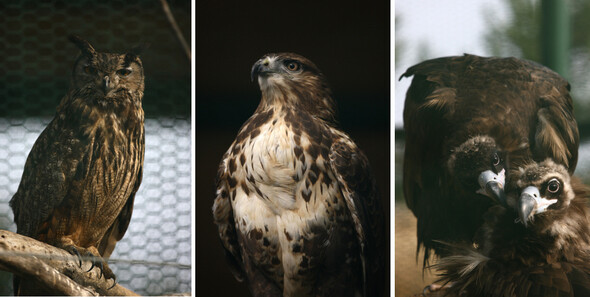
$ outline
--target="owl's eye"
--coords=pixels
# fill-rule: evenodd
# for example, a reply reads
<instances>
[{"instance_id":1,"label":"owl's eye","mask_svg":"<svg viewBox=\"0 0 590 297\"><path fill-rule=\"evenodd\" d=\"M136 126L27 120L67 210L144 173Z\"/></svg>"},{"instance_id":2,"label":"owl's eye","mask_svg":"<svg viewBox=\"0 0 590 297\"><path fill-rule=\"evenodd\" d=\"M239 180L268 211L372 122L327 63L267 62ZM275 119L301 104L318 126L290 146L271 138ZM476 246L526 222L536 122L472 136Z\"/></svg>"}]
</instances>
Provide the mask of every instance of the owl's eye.
<instances>
[{"instance_id":1,"label":"owl's eye","mask_svg":"<svg viewBox=\"0 0 590 297\"><path fill-rule=\"evenodd\" d=\"M299 70L301 66L298 62L294 61L287 61L285 64L288 70L293 71L297 71Z\"/></svg>"},{"instance_id":2,"label":"owl's eye","mask_svg":"<svg viewBox=\"0 0 590 297\"><path fill-rule=\"evenodd\" d=\"M128 68L124 68L117 70L117 74L124 77L130 75L132 72L132 70Z\"/></svg>"},{"instance_id":3,"label":"owl's eye","mask_svg":"<svg viewBox=\"0 0 590 297\"><path fill-rule=\"evenodd\" d=\"M88 65L84 67L84 71L86 74L93 75L97 74L97 69L89 65Z\"/></svg>"},{"instance_id":4,"label":"owl's eye","mask_svg":"<svg viewBox=\"0 0 590 297\"><path fill-rule=\"evenodd\" d=\"M547 185L547 191L554 194L555 193L557 193L560 189L560 183L556 178L552 178Z\"/></svg>"}]
</instances>

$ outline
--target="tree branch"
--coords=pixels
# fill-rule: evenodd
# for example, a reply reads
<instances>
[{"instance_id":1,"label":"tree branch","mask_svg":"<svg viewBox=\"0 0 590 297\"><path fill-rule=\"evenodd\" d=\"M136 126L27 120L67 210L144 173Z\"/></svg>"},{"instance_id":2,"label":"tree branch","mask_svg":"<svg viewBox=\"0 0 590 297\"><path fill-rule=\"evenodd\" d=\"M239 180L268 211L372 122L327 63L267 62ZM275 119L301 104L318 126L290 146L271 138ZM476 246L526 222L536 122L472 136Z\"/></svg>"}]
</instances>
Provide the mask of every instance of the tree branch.
<instances>
[{"instance_id":1,"label":"tree branch","mask_svg":"<svg viewBox=\"0 0 590 297\"><path fill-rule=\"evenodd\" d=\"M101 272L99 268L91 268L92 264L88 259L83 259L81 268L77 257L66 251L24 236L5 230L0 230L0 269L11 272L23 278L31 279L56 294L85 296L98 295L127 296L139 296L135 293L117 284L112 288L114 280L106 280L102 277L99 278Z\"/></svg>"},{"instance_id":2,"label":"tree branch","mask_svg":"<svg viewBox=\"0 0 590 297\"><path fill-rule=\"evenodd\" d=\"M180 42L189 60L191 60L191 52L190 47L187 42L182 33L174 17L166 0L160 0L161 4L162 4L162 8L176 35Z\"/></svg>"}]
</instances>

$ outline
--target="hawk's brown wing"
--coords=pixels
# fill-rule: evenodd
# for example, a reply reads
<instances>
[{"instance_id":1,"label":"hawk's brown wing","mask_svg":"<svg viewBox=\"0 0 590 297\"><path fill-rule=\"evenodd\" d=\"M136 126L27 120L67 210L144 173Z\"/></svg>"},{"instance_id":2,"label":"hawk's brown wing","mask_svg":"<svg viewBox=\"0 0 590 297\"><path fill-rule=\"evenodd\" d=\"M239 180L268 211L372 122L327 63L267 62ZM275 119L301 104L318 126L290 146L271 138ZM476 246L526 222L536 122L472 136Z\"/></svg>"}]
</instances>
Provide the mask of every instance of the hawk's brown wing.
<instances>
[{"instance_id":1,"label":"hawk's brown wing","mask_svg":"<svg viewBox=\"0 0 590 297\"><path fill-rule=\"evenodd\" d=\"M244 274L243 263L235 227L232 205L230 199L229 186L227 182L228 175L226 163L230 152L233 146L228 151L223 157L219 167L216 182L217 188L213 208L214 221L218 228L219 235L231 270L237 280L242 281L244 280Z\"/></svg>"},{"instance_id":2,"label":"hawk's brown wing","mask_svg":"<svg viewBox=\"0 0 590 297\"><path fill-rule=\"evenodd\" d=\"M338 139L332 144L329 156L331 167L337 178L347 205L352 217L361 248L361 257L363 265L364 275L365 296L379 296L383 293L385 277L385 270L388 265L385 261L386 244L385 223L384 213L374 178L370 169L369 163L366 157L351 140L344 136Z\"/></svg>"}]
</instances>

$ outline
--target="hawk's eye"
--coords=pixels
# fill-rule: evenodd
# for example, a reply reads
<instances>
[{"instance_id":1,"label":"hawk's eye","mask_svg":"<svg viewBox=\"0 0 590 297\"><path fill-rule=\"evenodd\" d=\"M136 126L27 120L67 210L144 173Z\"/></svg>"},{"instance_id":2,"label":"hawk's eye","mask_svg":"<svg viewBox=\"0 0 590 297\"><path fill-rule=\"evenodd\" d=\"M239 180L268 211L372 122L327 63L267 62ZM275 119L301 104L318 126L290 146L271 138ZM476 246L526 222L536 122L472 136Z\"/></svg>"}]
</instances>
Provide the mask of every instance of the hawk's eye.
<instances>
[{"instance_id":1,"label":"hawk's eye","mask_svg":"<svg viewBox=\"0 0 590 297\"><path fill-rule=\"evenodd\" d=\"M556 178L552 178L547 185L547 191L554 194L555 193L557 193L560 189L560 183Z\"/></svg>"},{"instance_id":2,"label":"hawk's eye","mask_svg":"<svg viewBox=\"0 0 590 297\"><path fill-rule=\"evenodd\" d=\"M300 64L298 62L292 61L287 61L286 64L287 69L291 71L298 71L300 68Z\"/></svg>"},{"instance_id":3,"label":"hawk's eye","mask_svg":"<svg viewBox=\"0 0 590 297\"><path fill-rule=\"evenodd\" d=\"M500 164L501 160L497 153L494 153L492 158L492 162L493 166L498 166Z\"/></svg>"},{"instance_id":4,"label":"hawk's eye","mask_svg":"<svg viewBox=\"0 0 590 297\"><path fill-rule=\"evenodd\" d=\"M93 75L97 74L97 69L89 65L88 65L84 67L84 71L86 74Z\"/></svg>"},{"instance_id":5,"label":"hawk's eye","mask_svg":"<svg viewBox=\"0 0 590 297\"><path fill-rule=\"evenodd\" d=\"M128 68L124 68L117 70L117 74L120 76L127 76L131 74L132 70Z\"/></svg>"}]
</instances>

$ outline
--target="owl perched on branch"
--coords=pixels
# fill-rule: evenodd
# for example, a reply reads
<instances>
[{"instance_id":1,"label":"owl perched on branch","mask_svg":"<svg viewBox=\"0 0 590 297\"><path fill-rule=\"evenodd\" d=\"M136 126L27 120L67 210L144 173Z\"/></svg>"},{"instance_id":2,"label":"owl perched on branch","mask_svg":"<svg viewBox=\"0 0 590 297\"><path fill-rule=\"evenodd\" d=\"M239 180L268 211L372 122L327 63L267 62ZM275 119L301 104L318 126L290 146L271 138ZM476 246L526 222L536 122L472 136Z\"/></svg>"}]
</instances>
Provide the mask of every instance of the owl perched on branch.
<instances>
[{"instance_id":1,"label":"owl perched on branch","mask_svg":"<svg viewBox=\"0 0 590 297\"><path fill-rule=\"evenodd\" d=\"M19 188L10 202L19 233L64 249L77 256L90 256L94 266L98 266L105 277L115 279L115 276L106 263L116 244L123 236L130 222L135 194L141 184L144 155L144 113L142 107L142 100L144 89L144 75L142 63L138 55L146 46L139 46L126 53L121 54L97 52L90 43L76 36L70 36L70 40L80 49L81 53L74 65L70 88L59 104L55 116L36 141L27 159ZM15 294L47 294L47 291L40 291L33 286L25 285L26 279L15 279Z\"/></svg>"}]
</instances>

